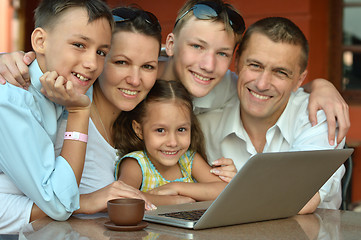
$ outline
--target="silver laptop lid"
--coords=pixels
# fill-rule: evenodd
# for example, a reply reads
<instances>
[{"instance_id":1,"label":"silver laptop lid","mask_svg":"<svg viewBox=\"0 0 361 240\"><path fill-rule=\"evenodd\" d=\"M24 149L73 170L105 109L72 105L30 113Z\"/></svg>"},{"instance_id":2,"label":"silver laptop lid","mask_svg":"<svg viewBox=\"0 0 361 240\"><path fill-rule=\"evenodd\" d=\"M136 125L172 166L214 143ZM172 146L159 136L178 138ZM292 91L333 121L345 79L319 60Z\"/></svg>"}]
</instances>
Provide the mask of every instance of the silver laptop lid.
<instances>
[{"instance_id":1,"label":"silver laptop lid","mask_svg":"<svg viewBox=\"0 0 361 240\"><path fill-rule=\"evenodd\" d=\"M193 227L195 229L199 229L244 223L288 217L297 214L299 211L352 153L354 149L340 149L336 150L326 150L276 153L264 153L258 154L249 159L247 162ZM146 213L145 220L172 225L181 224L176 226L188 227L184 220L178 219L172 219L168 217L158 217L157 211ZM194 208L199 204L187 204L168 206L164 206L169 211L173 208L177 208L176 212L189 207ZM163 206L161 206L158 211L164 211Z\"/></svg>"}]
</instances>

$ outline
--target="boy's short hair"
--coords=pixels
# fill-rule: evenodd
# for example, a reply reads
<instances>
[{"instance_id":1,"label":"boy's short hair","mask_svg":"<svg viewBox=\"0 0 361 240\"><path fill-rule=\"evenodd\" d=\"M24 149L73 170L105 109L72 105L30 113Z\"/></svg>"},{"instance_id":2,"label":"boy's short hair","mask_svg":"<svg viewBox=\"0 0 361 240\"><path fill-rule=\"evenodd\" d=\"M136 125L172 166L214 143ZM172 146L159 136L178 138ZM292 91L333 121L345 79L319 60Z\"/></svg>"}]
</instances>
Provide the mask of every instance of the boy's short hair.
<instances>
[{"instance_id":1,"label":"boy's short hair","mask_svg":"<svg viewBox=\"0 0 361 240\"><path fill-rule=\"evenodd\" d=\"M259 33L267 37L271 40L276 43L286 43L302 47L301 48L301 56L300 63L301 73L307 68L309 48L308 42L305 36L298 26L290 20L286 18L280 17L269 17L260 20L251 25L246 31L243 37L239 47L236 53L236 60L240 60L239 59L242 53L247 47L250 37L255 33Z\"/></svg>"},{"instance_id":2,"label":"boy's short hair","mask_svg":"<svg viewBox=\"0 0 361 240\"><path fill-rule=\"evenodd\" d=\"M57 21L64 11L70 8L75 7L85 8L87 10L89 19L88 21L89 23L100 18L106 18L113 29L113 18L109 8L106 3L101 0L42 0L38 6L35 10L34 19L35 17L35 28L40 27L44 29L49 29L53 28Z\"/></svg>"},{"instance_id":3,"label":"boy's short hair","mask_svg":"<svg viewBox=\"0 0 361 240\"><path fill-rule=\"evenodd\" d=\"M174 27L173 32L175 34L179 33L183 26L189 19L192 16L194 16L192 9L196 4L209 3L213 5L219 5L221 10L217 17L211 19L211 21L221 22L225 25L225 30L230 33L234 33L236 40L236 45L239 43L243 32L245 28L244 20L237 10L230 4L226 3L222 0L188 0L179 11L176 19L176 23ZM243 25L243 30L237 33L233 30L231 25L231 21L228 16L227 9L231 10L240 16L240 21L241 21L240 25Z\"/></svg>"}]
</instances>

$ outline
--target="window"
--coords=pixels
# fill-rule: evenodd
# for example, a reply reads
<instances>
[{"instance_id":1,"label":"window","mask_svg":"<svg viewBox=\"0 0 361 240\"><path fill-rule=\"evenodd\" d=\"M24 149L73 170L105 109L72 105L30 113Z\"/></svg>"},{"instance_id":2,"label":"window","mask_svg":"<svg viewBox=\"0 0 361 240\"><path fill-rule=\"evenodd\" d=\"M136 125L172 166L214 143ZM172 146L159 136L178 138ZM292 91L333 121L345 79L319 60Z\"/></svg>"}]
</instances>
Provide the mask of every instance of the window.
<instances>
[{"instance_id":1,"label":"window","mask_svg":"<svg viewBox=\"0 0 361 240\"><path fill-rule=\"evenodd\" d=\"M350 103L361 103L361 25L361 0L333 0L331 7L331 24L330 28L331 34L331 65L329 73L330 79L340 91L346 100Z\"/></svg>"}]
</instances>

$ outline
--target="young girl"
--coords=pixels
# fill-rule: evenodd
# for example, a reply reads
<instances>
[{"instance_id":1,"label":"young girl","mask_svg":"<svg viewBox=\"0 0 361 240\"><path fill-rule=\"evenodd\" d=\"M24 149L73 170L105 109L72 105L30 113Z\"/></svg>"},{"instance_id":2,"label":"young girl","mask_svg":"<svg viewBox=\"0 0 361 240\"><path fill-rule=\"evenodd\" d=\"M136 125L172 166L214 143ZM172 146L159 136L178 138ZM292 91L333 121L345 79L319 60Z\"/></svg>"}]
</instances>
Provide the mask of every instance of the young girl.
<instances>
[{"instance_id":1,"label":"young girl","mask_svg":"<svg viewBox=\"0 0 361 240\"><path fill-rule=\"evenodd\" d=\"M211 168L206 161L203 135L196 117L193 112L192 99L187 91L179 81L171 81L157 80L154 86L146 97L135 109L129 112L122 112L116 121L118 129L114 129L119 144L117 148L123 157L117 162L115 176L124 182L143 191L149 200L156 205L183 203L185 197L197 201L214 200L227 184L210 172Z\"/></svg>"}]
</instances>

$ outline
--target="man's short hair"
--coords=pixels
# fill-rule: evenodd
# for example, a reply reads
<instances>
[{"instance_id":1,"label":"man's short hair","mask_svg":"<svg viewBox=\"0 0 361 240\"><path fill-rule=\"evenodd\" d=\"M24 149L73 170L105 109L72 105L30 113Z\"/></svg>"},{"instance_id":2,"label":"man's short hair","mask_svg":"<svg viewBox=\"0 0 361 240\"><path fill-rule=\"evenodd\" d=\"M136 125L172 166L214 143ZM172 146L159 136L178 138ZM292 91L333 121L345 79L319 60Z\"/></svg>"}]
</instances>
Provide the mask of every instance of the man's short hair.
<instances>
[{"instance_id":1,"label":"man's short hair","mask_svg":"<svg viewBox=\"0 0 361 240\"><path fill-rule=\"evenodd\" d=\"M246 48L250 38L253 33L259 33L266 36L274 42L279 43L286 43L301 46L302 52L300 63L301 73L307 68L309 48L308 42L302 31L299 28L299 27L290 20L286 18L280 17L269 17L260 20L251 25L246 31L243 37L239 47L236 54L236 59L238 60L242 53Z\"/></svg>"},{"instance_id":2,"label":"man's short hair","mask_svg":"<svg viewBox=\"0 0 361 240\"><path fill-rule=\"evenodd\" d=\"M45 29L49 29L53 28L57 21L64 11L70 8L74 7L78 7L83 8L87 10L89 19L88 21L89 23L100 18L104 18L107 19L111 27L113 27L113 18L109 8L106 3L101 0L42 0L38 6L35 10L35 16L34 14L35 22L35 28L40 27Z\"/></svg>"}]
</instances>

